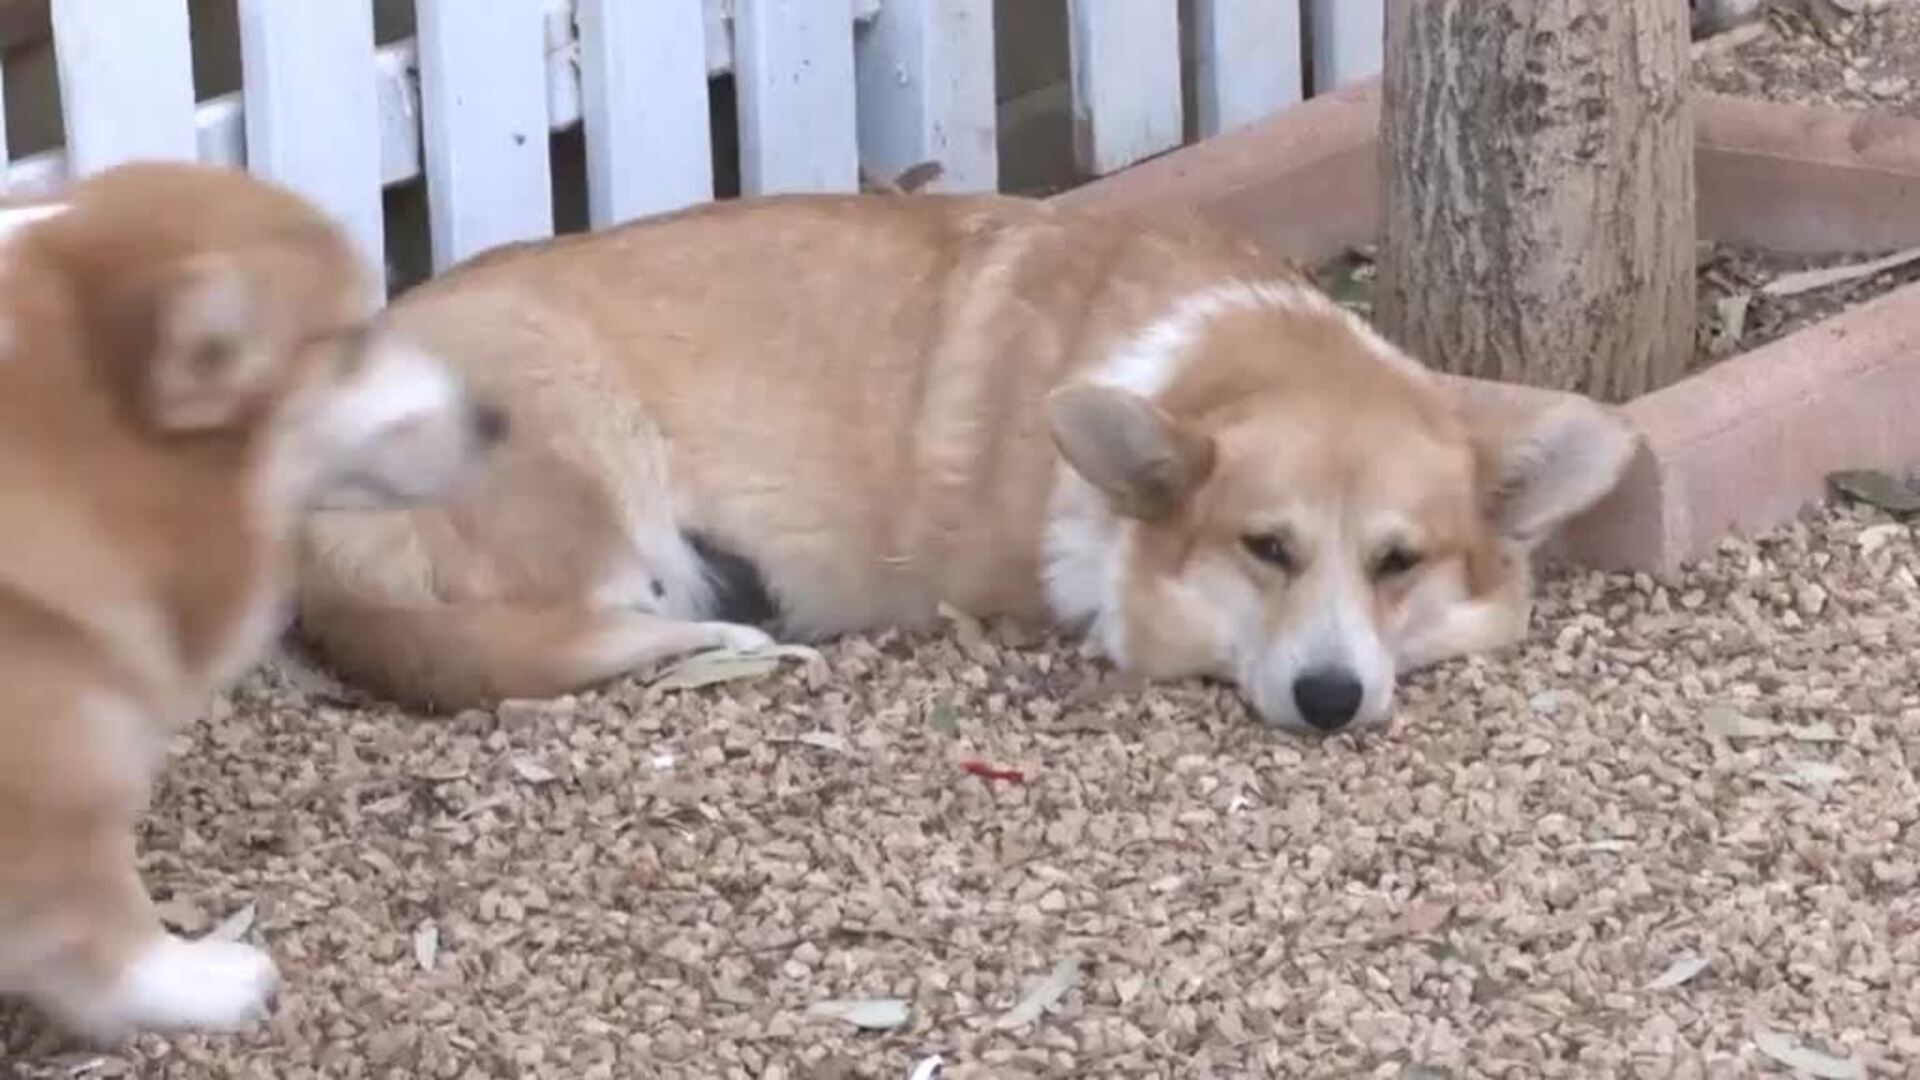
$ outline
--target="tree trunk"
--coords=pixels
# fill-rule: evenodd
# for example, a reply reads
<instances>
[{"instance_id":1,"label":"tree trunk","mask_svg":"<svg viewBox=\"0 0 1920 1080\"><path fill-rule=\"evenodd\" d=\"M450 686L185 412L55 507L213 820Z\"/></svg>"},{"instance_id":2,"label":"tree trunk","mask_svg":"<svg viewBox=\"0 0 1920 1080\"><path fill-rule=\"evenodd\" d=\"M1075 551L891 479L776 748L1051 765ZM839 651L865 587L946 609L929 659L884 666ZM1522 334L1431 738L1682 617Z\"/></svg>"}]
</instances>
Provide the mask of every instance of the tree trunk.
<instances>
[{"instance_id":1,"label":"tree trunk","mask_svg":"<svg viewBox=\"0 0 1920 1080\"><path fill-rule=\"evenodd\" d=\"M1688 8L1674 0L1388 0L1381 140L1384 230L1374 309L1383 330L1430 365L1453 372L1625 400L1671 383L1683 374L1693 353L1696 315L1694 181Z\"/></svg>"}]
</instances>

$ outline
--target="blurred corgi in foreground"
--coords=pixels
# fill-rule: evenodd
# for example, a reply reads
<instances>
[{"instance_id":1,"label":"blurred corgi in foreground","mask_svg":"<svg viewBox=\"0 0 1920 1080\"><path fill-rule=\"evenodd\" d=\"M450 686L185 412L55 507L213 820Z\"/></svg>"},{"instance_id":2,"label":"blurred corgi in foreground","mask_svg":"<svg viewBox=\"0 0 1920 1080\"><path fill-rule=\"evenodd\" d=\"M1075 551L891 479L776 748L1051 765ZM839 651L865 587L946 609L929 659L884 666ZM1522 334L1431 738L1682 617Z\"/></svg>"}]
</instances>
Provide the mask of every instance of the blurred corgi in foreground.
<instances>
[{"instance_id":1,"label":"blurred corgi in foreground","mask_svg":"<svg viewBox=\"0 0 1920 1080\"><path fill-rule=\"evenodd\" d=\"M1262 718L1290 729L1328 731L1378 724L1390 714L1397 669L1503 645L1524 635L1530 609L1529 553L1553 528L1612 489L1636 441L1627 426L1590 400L1569 395L1519 409L1482 403L1423 369L1278 261L1194 221L1108 217L1010 197L805 195L716 203L594 234L498 248L401 298L384 323L438 350L510 409L514 435L460 497L435 506L309 518L301 577L300 634L338 672L381 694L424 709L571 692L692 650L927 623L942 602L973 614L1043 618L1087 630L1118 667L1156 679L1215 676L1235 682Z\"/></svg>"},{"instance_id":2,"label":"blurred corgi in foreground","mask_svg":"<svg viewBox=\"0 0 1920 1080\"><path fill-rule=\"evenodd\" d=\"M267 954L240 942L186 941L165 932L135 865L135 829L173 731L202 711L215 691L252 664L283 625L290 605L294 526L305 504L382 506L448 491L500 434L501 417L478 403L439 360L366 322L377 295L345 239L302 199L242 174L190 164L126 164L73 184L47 204L0 208L0 686L0 993L25 995L81 1036L110 1041L143 1030L229 1030L262 1016L277 981Z\"/></svg>"}]
</instances>

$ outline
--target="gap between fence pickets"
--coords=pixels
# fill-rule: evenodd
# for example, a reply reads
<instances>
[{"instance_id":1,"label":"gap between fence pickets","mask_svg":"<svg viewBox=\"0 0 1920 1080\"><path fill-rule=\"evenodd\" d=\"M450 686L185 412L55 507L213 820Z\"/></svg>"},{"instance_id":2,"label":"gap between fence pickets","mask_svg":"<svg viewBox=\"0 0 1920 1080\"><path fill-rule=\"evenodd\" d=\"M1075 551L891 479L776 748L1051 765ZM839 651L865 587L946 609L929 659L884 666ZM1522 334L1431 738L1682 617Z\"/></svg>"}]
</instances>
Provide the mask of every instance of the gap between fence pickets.
<instances>
[{"instance_id":1,"label":"gap between fence pickets","mask_svg":"<svg viewBox=\"0 0 1920 1080\"><path fill-rule=\"evenodd\" d=\"M419 130L420 103L415 39L407 38L378 48L373 71L379 105L382 185L392 187L423 175ZM547 75L550 127L557 132L581 123L582 114L573 0L549 0L546 12ZM242 90L197 102L195 114L198 159L210 164L241 168L245 159ZM49 194L69 177L68 148L62 146L11 162L6 169L6 189L10 195L38 196ZM733 64L731 24L740 0L707 0L707 62L709 77L729 73ZM884 0L848 0L852 22L864 23L876 17Z\"/></svg>"}]
</instances>

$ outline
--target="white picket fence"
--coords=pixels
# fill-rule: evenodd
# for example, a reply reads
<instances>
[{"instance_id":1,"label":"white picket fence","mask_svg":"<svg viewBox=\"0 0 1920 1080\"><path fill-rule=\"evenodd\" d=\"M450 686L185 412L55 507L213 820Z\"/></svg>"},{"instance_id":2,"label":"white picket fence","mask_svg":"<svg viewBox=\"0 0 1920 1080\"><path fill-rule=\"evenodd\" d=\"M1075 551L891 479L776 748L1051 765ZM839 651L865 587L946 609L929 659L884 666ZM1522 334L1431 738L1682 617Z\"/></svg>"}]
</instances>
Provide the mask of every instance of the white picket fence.
<instances>
[{"instance_id":1,"label":"white picket fence","mask_svg":"<svg viewBox=\"0 0 1920 1080\"><path fill-rule=\"evenodd\" d=\"M590 225L596 228L713 197L708 77L734 74L742 192L856 190L861 165L884 177L929 159L942 165L941 190L988 191L998 186L993 0L414 0L417 37L376 48L371 0L238 0L243 90L195 102L188 0L51 0L51 19L66 144L7 164L3 177L12 192L43 193L74 177L132 158L190 158L247 168L301 190L343 221L376 266L383 264L382 188L425 175L435 270L499 243L553 232L548 132L584 125ZM1303 97L1300 46L1304 10L1319 90L1370 74L1379 67L1381 0L1195 0L1197 115L1203 137L1261 118ZM1068 0L1077 156L1083 171L1103 175L1181 144L1183 128L1178 0Z\"/></svg>"}]
</instances>

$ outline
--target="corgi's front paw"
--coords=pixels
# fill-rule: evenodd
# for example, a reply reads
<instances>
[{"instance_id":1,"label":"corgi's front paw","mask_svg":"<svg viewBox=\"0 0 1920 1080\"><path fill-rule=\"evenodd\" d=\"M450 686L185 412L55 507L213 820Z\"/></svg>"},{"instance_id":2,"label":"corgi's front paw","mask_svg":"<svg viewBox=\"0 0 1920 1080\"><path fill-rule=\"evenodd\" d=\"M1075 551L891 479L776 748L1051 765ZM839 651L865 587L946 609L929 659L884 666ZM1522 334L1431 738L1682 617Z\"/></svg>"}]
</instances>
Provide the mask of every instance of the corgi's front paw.
<instances>
[{"instance_id":1,"label":"corgi's front paw","mask_svg":"<svg viewBox=\"0 0 1920 1080\"><path fill-rule=\"evenodd\" d=\"M214 940L190 941L169 935L159 939L128 966L97 1017L108 1029L216 1033L234 1032L262 1020L268 1014L279 985L278 971L268 953L243 943Z\"/></svg>"}]
</instances>

